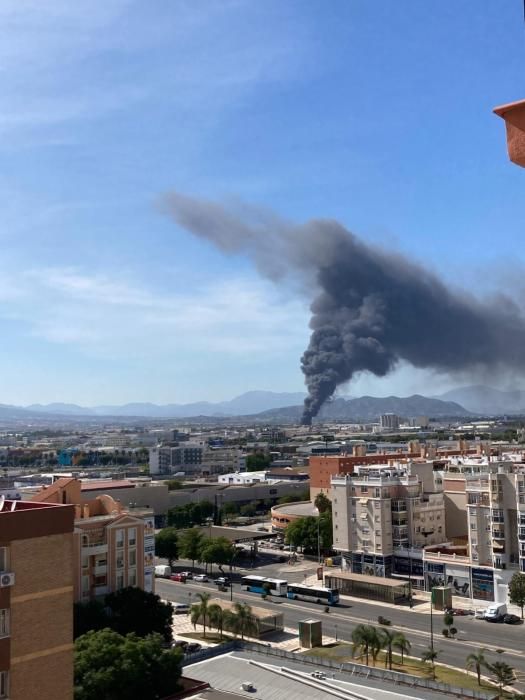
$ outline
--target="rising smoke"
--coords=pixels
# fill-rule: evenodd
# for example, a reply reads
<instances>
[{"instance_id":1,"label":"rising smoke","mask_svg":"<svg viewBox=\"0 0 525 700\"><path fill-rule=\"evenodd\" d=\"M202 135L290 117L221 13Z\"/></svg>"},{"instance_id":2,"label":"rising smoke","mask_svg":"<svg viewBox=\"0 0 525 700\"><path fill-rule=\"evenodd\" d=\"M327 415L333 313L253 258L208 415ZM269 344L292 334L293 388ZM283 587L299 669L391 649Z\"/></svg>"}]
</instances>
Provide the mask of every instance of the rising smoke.
<instances>
[{"instance_id":1,"label":"rising smoke","mask_svg":"<svg viewBox=\"0 0 525 700\"><path fill-rule=\"evenodd\" d=\"M402 359L417 367L452 372L508 368L521 370L525 369L525 320L520 308L507 296L481 301L466 293L450 289L431 272L397 254L368 245L333 220L314 220L302 225L292 225L266 212L243 206L228 207L172 192L165 200L167 210L179 225L191 233L208 240L226 253L247 255L253 260L262 274L276 281L286 276L300 277L312 294L310 327L312 331L308 347L300 360L308 391L303 414L303 423L309 424L326 400L330 398L338 386L348 381L358 372L365 370L384 377Z\"/></svg>"}]
</instances>

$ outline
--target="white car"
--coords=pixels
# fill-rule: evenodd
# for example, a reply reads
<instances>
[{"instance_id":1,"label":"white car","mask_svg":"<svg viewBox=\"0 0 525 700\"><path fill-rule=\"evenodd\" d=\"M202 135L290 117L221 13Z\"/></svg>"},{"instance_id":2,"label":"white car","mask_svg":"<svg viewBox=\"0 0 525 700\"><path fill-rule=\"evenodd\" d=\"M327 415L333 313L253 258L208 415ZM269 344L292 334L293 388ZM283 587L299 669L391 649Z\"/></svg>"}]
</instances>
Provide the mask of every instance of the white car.
<instances>
[{"instance_id":1,"label":"white car","mask_svg":"<svg viewBox=\"0 0 525 700\"><path fill-rule=\"evenodd\" d=\"M190 605L187 603L172 603L173 609L174 614L186 614L190 612Z\"/></svg>"},{"instance_id":2,"label":"white car","mask_svg":"<svg viewBox=\"0 0 525 700\"><path fill-rule=\"evenodd\" d=\"M194 575L193 580L196 582L208 582L209 580L207 576L208 575L202 574L196 574L198 575Z\"/></svg>"}]
</instances>

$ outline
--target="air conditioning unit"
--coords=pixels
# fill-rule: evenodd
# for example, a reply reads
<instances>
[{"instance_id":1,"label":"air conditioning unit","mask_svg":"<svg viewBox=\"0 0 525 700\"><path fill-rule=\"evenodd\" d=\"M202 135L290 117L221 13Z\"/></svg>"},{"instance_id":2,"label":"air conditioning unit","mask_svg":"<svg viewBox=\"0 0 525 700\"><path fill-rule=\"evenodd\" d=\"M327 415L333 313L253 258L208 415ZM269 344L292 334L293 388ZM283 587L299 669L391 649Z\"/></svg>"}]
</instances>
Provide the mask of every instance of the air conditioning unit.
<instances>
[{"instance_id":1,"label":"air conditioning unit","mask_svg":"<svg viewBox=\"0 0 525 700\"><path fill-rule=\"evenodd\" d=\"M15 582L15 574L13 573L1 573L0 576L0 588L5 587L13 586Z\"/></svg>"}]
</instances>

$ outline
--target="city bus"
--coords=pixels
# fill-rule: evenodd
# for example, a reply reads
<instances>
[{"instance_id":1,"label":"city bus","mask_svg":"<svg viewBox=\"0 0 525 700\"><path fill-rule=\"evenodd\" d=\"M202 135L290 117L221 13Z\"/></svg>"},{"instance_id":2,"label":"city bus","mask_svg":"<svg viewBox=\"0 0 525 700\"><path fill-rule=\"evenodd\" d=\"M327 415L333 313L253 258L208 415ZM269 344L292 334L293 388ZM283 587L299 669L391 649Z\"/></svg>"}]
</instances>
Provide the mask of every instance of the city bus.
<instances>
[{"instance_id":1,"label":"city bus","mask_svg":"<svg viewBox=\"0 0 525 700\"><path fill-rule=\"evenodd\" d=\"M256 593L273 595L276 596L286 596L288 588L287 581L275 579L254 575L243 576L241 582L241 586L245 588L245 590Z\"/></svg>"},{"instance_id":2,"label":"city bus","mask_svg":"<svg viewBox=\"0 0 525 700\"><path fill-rule=\"evenodd\" d=\"M300 599L327 605L336 605L339 601L339 590L332 588L328 588L320 586L309 586L302 584L288 584L288 590L287 597L291 599Z\"/></svg>"}]
</instances>

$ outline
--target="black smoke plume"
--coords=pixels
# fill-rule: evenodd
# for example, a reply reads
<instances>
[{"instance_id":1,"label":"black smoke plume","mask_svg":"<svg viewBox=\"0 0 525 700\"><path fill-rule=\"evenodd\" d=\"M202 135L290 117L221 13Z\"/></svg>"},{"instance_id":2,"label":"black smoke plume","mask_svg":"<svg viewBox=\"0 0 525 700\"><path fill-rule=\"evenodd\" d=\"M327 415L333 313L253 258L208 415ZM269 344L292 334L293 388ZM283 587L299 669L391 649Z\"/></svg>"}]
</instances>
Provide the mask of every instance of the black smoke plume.
<instances>
[{"instance_id":1,"label":"black smoke plume","mask_svg":"<svg viewBox=\"0 0 525 700\"><path fill-rule=\"evenodd\" d=\"M308 391L302 420L307 425L339 385L348 381L358 372L365 370L384 377L402 359L419 368L429 368L449 372L508 369L521 370L525 368L525 320L521 310L510 298L501 296L483 302L468 293L451 289L431 272L400 255L366 244L333 220L314 220L302 225L293 225L263 211L239 205L228 207L174 193L165 199L167 210L179 225L194 234L208 240L225 252L249 255L262 274L276 281L286 276L296 277L313 296L310 325L312 332L308 347L300 360Z\"/></svg>"}]
</instances>

